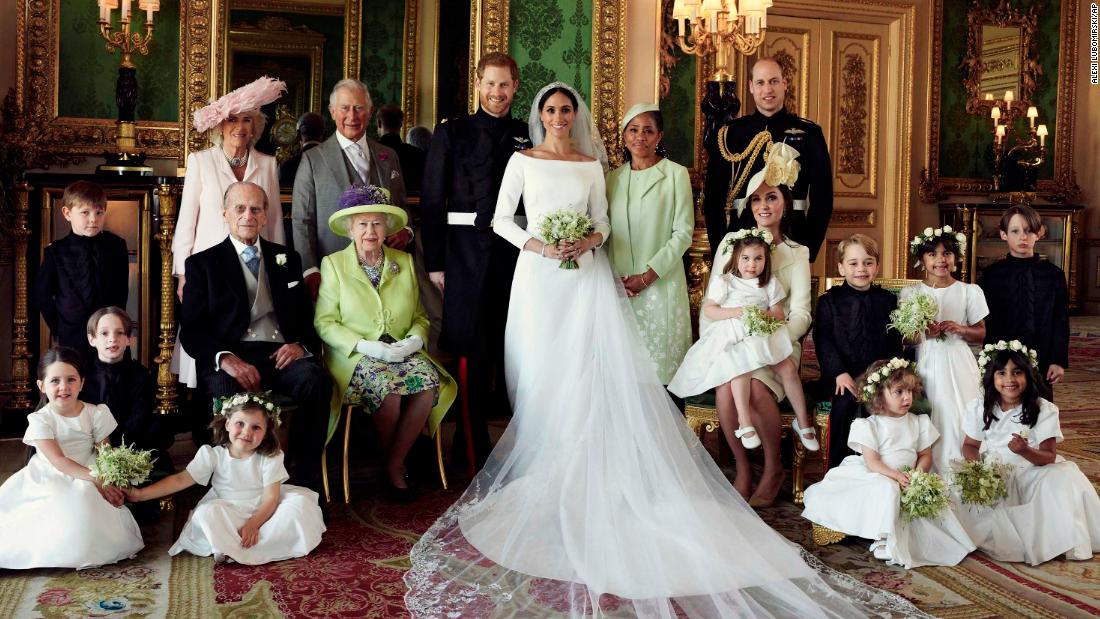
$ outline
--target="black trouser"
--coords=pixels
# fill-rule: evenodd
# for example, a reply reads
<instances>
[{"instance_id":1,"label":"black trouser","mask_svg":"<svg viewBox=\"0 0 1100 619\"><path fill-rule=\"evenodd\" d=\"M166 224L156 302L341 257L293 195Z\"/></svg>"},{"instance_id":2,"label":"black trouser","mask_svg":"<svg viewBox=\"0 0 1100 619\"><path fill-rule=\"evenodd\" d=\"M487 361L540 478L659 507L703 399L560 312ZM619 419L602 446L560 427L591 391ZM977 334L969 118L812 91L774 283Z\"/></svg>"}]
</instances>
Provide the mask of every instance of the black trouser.
<instances>
[{"instance_id":1,"label":"black trouser","mask_svg":"<svg viewBox=\"0 0 1100 619\"><path fill-rule=\"evenodd\" d=\"M290 398L297 407L290 417L288 431L290 445L286 446L286 465L292 483L322 492L320 460L328 430L332 383L331 379L316 357L302 358L280 370L275 368L274 361L270 357L282 344L241 342L234 352L242 360L256 367L261 377L261 387ZM199 372L202 385L210 399L245 391L235 379L222 370L215 371L210 367L200 367ZM207 419L212 415L212 410L208 408Z\"/></svg>"},{"instance_id":2,"label":"black trouser","mask_svg":"<svg viewBox=\"0 0 1100 619\"><path fill-rule=\"evenodd\" d=\"M829 426L828 462L830 468L839 466L845 457L857 454L847 446L851 426L853 421L861 417L861 404L850 394L846 391L842 396L833 395L831 399L831 408Z\"/></svg>"}]
</instances>

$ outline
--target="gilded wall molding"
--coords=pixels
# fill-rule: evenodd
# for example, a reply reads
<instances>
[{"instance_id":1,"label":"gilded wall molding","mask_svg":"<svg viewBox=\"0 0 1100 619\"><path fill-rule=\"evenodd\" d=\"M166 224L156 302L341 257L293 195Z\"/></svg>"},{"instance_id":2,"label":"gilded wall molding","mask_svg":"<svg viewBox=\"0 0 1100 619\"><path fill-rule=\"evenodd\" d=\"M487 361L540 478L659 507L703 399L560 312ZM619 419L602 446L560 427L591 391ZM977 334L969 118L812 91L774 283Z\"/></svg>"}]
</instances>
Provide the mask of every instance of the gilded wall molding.
<instances>
[{"instance_id":1,"label":"gilded wall molding","mask_svg":"<svg viewBox=\"0 0 1100 619\"><path fill-rule=\"evenodd\" d=\"M191 120L195 111L206 105L214 93L212 68L215 39L214 35L220 22L221 14L215 12L213 4L208 0L181 0L181 80L180 99L181 103L180 126L183 134L182 151L179 155L179 166L184 166L189 153L206 148L206 135L194 130Z\"/></svg>"},{"instance_id":2,"label":"gilded wall molding","mask_svg":"<svg viewBox=\"0 0 1100 619\"><path fill-rule=\"evenodd\" d=\"M617 147L619 140L619 124L624 112L626 28L626 0L593 0L592 9L593 23L592 42L592 118L607 147L609 160L612 168L622 164L622 150Z\"/></svg>"},{"instance_id":3,"label":"gilded wall molding","mask_svg":"<svg viewBox=\"0 0 1100 619\"><path fill-rule=\"evenodd\" d=\"M1057 90L1054 144L1054 178L1038 180L1037 193L1053 201L1075 202L1080 199L1080 189L1077 184L1073 164L1075 110L1076 106L1077 24L1079 7L1075 0L1063 0L1060 5L1059 51L1056 90ZM930 141L926 166L922 171L919 192L920 199L927 203L935 203L951 195L987 194L993 190L991 179L940 177L939 172L941 78L942 72L943 0L933 0L932 13L933 20L931 85L929 105L930 113Z\"/></svg>"},{"instance_id":4,"label":"gilded wall molding","mask_svg":"<svg viewBox=\"0 0 1100 619\"><path fill-rule=\"evenodd\" d=\"M315 4L298 0L232 0L231 8L236 9L262 11L277 11L290 13L310 15L339 16L345 15L345 10L340 6L329 4Z\"/></svg>"},{"instance_id":5,"label":"gilded wall molding","mask_svg":"<svg viewBox=\"0 0 1100 619\"><path fill-rule=\"evenodd\" d=\"M281 16L267 16L255 25L249 24L230 25L226 56L228 60L237 52L279 52L280 56L288 55L308 58L310 63L309 98L309 109L321 110L324 36L303 26L295 28L289 20ZM229 92L233 76L232 65L228 64L222 78L222 92Z\"/></svg>"},{"instance_id":6,"label":"gilded wall molding","mask_svg":"<svg viewBox=\"0 0 1100 619\"><path fill-rule=\"evenodd\" d=\"M418 13L418 0L405 0L405 9L403 34L404 40L403 51L401 108L404 114L405 123L402 129L402 136L411 127L417 123L418 113L417 49L419 44Z\"/></svg>"},{"instance_id":7,"label":"gilded wall molding","mask_svg":"<svg viewBox=\"0 0 1100 619\"><path fill-rule=\"evenodd\" d=\"M840 227L865 228L875 228L877 218L876 211L872 209L834 209L830 217L830 225Z\"/></svg>"},{"instance_id":8,"label":"gilded wall molding","mask_svg":"<svg viewBox=\"0 0 1100 619\"><path fill-rule=\"evenodd\" d=\"M837 162L834 178L834 193L835 197L876 198L878 194L879 126L880 98L881 38L876 35L838 31L833 37L834 61L837 65L833 73L841 77L838 83L838 102L835 108L839 110L834 134L838 138L834 158Z\"/></svg>"},{"instance_id":9,"label":"gilded wall molding","mask_svg":"<svg viewBox=\"0 0 1100 619\"><path fill-rule=\"evenodd\" d=\"M116 120L58 116L58 100L60 88L58 77L60 0L17 0L16 91L22 113L29 115L33 122L45 128L39 145L46 151L68 155L99 155L106 151L115 151L118 131ZM136 124L136 140L138 149L153 157L178 155L180 143L179 124L172 122L138 120Z\"/></svg>"},{"instance_id":10,"label":"gilded wall molding","mask_svg":"<svg viewBox=\"0 0 1100 619\"><path fill-rule=\"evenodd\" d=\"M468 109L470 113L476 112L478 105L475 85L477 65L482 55L492 52L508 53L510 4L508 0L471 0L470 22L469 87Z\"/></svg>"},{"instance_id":11,"label":"gilded wall molding","mask_svg":"<svg viewBox=\"0 0 1100 619\"><path fill-rule=\"evenodd\" d=\"M345 0L345 8L344 17L345 21L343 62L344 78L360 78L361 40L362 16L361 0Z\"/></svg>"}]
</instances>

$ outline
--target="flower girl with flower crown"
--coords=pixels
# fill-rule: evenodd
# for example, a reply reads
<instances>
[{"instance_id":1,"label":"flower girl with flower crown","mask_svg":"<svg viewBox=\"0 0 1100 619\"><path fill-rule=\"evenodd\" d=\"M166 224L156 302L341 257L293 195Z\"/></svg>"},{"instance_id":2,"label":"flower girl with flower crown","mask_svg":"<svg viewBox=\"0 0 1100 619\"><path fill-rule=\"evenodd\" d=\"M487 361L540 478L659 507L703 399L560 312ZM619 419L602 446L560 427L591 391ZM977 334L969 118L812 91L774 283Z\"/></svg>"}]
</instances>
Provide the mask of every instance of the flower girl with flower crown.
<instances>
[{"instance_id":1,"label":"flower girl with flower crown","mask_svg":"<svg viewBox=\"0 0 1100 619\"><path fill-rule=\"evenodd\" d=\"M195 484L211 485L211 489L196 506L179 538L169 551L170 556L186 551L199 556L214 556L216 561L231 559L241 564L255 565L308 555L320 542L325 527L316 492L284 483L288 478L275 429L279 422L280 408L263 394L240 393L216 402L216 414L211 425L216 445L203 445L185 470L144 488L128 490L127 494L130 501L152 500L185 489Z\"/></svg>"},{"instance_id":2,"label":"flower girl with flower crown","mask_svg":"<svg viewBox=\"0 0 1100 619\"><path fill-rule=\"evenodd\" d=\"M968 345L982 342L985 333L984 320L989 312L983 292L977 285L956 280L953 275L966 250L966 238L948 226L936 229L928 228L910 241L909 250L916 259L916 267L924 271L924 281L900 291L901 303L918 294L927 294L935 300L938 310L936 318L925 333L917 349L917 371L924 383L927 396L931 404L931 419L943 438L933 448L933 470L942 474L950 471L950 461L960 458L963 439L962 422L966 405L979 393L979 379L977 365Z\"/></svg>"},{"instance_id":3,"label":"flower girl with flower crown","mask_svg":"<svg viewBox=\"0 0 1100 619\"><path fill-rule=\"evenodd\" d=\"M746 422L751 417L750 382L754 370L770 366L780 378L802 428L812 427L796 366L790 358L793 350L781 303L787 294L779 280L771 275L771 233L762 229L744 229L727 237L724 251L733 255L720 276L712 277L700 311L713 322L690 349L668 387L669 391L683 398L701 393L712 388L731 389L737 411L730 411L719 405L720 424L729 442L738 439L749 449L761 446L761 441L754 427ZM817 450L816 440L809 448Z\"/></svg>"},{"instance_id":4,"label":"flower girl with flower crown","mask_svg":"<svg viewBox=\"0 0 1100 619\"><path fill-rule=\"evenodd\" d=\"M1000 561L1023 562L1035 565L1063 555L1070 560L1090 560L1100 549L1100 502L1095 489L1076 464L1057 454L1056 443L1063 441L1057 406L1039 395L1041 386L1037 353L1016 340L985 345L978 362L982 378L982 394L969 403L963 423L965 442L961 448L968 461L985 459L1002 462L1010 469L1005 476L1007 497L988 508L962 505L958 512L960 520L981 551Z\"/></svg>"}]
</instances>

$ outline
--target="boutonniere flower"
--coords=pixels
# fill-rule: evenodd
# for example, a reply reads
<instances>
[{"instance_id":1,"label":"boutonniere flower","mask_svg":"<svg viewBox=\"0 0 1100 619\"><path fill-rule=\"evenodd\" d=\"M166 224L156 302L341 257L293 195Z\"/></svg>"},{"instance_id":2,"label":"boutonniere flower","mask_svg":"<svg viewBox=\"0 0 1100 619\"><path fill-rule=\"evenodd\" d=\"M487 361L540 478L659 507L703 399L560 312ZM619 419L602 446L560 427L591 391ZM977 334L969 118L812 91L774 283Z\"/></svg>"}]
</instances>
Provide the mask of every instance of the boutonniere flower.
<instances>
[{"instance_id":1,"label":"boutonniere flower","mask_svg":"<svg viewBox=\"0 0 1100 619\"><path fill-rule=\"evenodd\" d=\"M287 257L285 253L280 253L275 256L275 261L277 265L281 266L285 266L287 262Z\"/></svg>"},{"instance_id":2,"label":"boutonniere flower","mask_svg":"<svg viewBox=\"0 0 1100 619\"><path fill-rule=\"evenodd\" d=\"M387 161L389 157L387 152L383 151L382 151L378 153L378 159L381 161Z\"/></svg>"},{"instance_id":3,"label":"boutonniere flower","mask_svg":"<svg viewBox=\"0 0 1100 619\"><path fill-rule=\"evenodd\" d=\"M396 171L398 170L391 170L390 179L395 179L400 177L400 174Z\"/></svg>"}]
</instances>

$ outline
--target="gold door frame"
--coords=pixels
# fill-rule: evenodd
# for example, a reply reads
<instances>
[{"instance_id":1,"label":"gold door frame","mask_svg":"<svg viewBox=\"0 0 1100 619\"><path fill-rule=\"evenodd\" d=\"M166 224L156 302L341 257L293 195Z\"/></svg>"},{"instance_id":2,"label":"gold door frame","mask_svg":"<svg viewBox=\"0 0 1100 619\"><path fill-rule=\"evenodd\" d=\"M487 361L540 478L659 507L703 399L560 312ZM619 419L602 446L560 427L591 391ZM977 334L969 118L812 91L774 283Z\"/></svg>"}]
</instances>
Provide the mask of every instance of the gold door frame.
<instances>
[{"instance_id":1,"label":"gold door frame","mask_svg":"<svg viewBox=\"0 0 1100 619\"><path fill-rule=\"evenodd\" d=\"M1060 23L1056 89L1057 93L1053 142L1055 146L1053 179L1039 179L1037 191L1068 202L1079 201L1080 189L1077 184L1073 165L1074 153L1074 129L1077 83L1077 24L1079 7L1077 0L1063 0L1060 4ZM933 22L931 84L929 99L930 121L930 140L926 166L921 175L919 193L921 200L927 203L935 203L950 195L985 195L994 191L992 179L940 177L939 163L940 103L942 64L943 0L933 0L932 13Z\"/></svg>"},{"instance_id":2,"label":"gold door frame","mask_svg":"<svg viewBox=\"0 0 1100 619\"><path fill-rule=\"evenodd\" d=\"M31 117L34 124L45 128L45 133L37 143L47 151L73 155L100 155L106 151L117 151L117 120L59 116L59 24L61 0L16 0L16 99L23 113ZM136 120L136 138L138 149L153 157L168 157L179 156L181 141L180 122L140 120ZM181 36L180 63L184 64L188 50ZM210 0L181 0L181 4L201 4ZM184 91L184 74L181 70L179 85L180 93ZM181 96L179 113L182 120L186 113ZM181 20L186 21L181 5Z\"/></svg>"}]
</instances>

